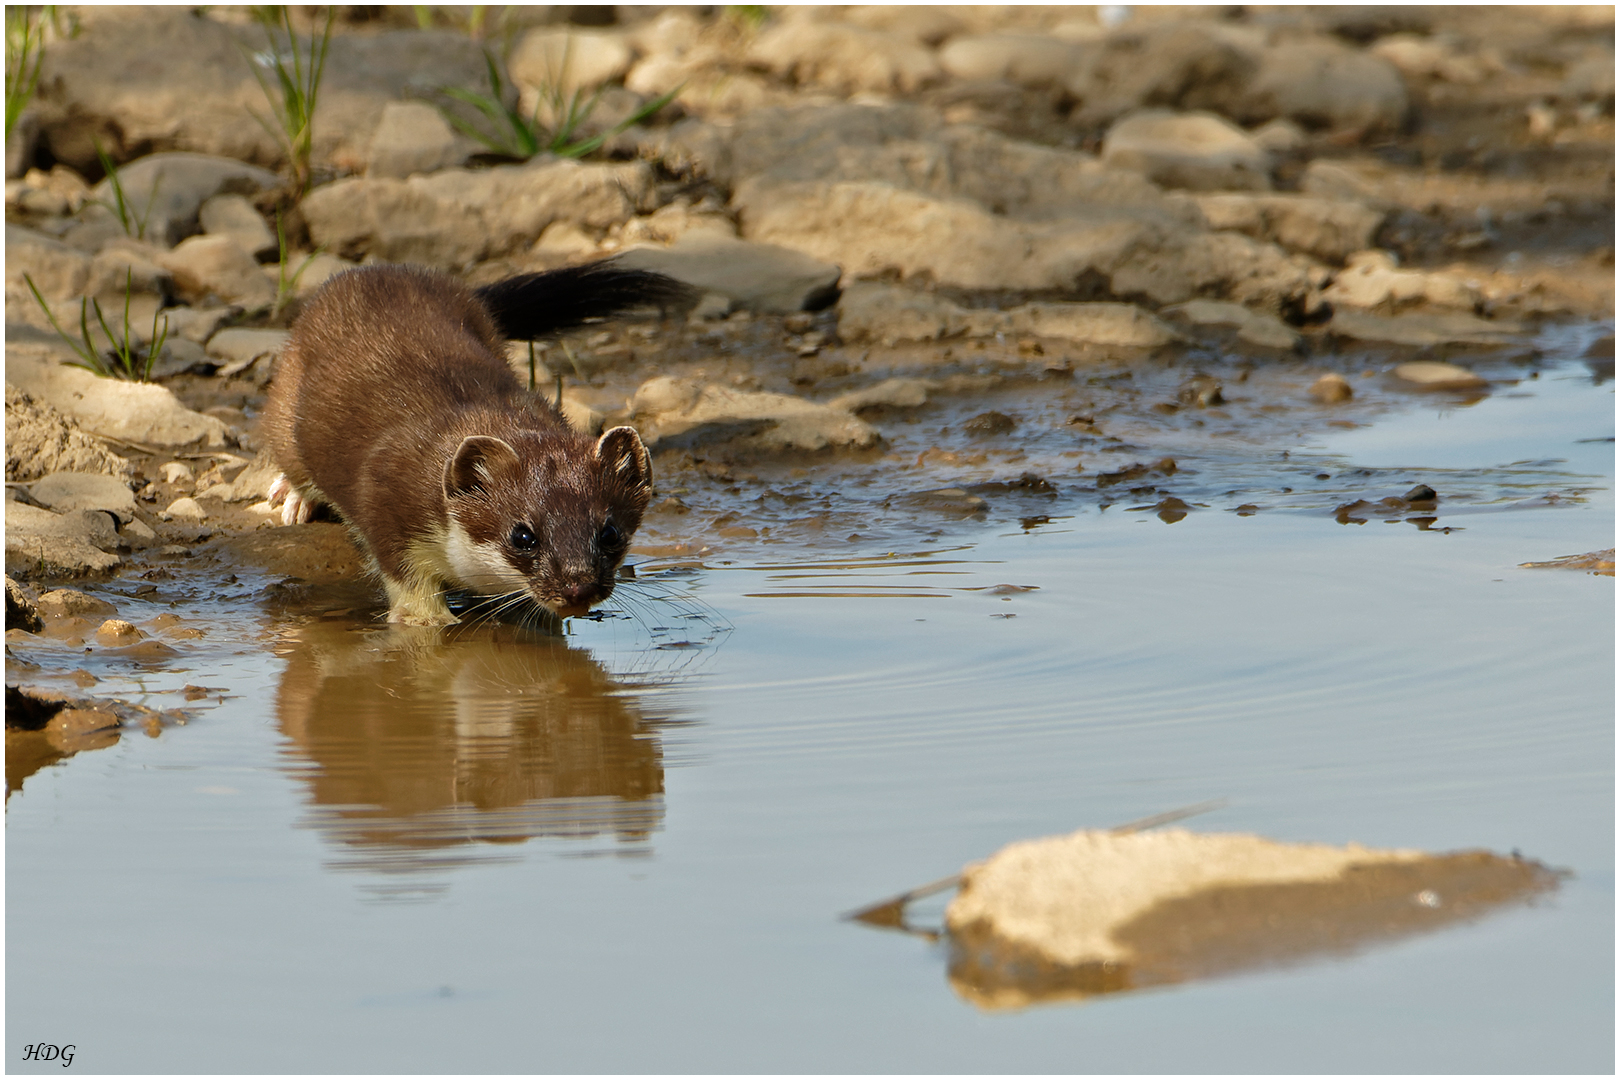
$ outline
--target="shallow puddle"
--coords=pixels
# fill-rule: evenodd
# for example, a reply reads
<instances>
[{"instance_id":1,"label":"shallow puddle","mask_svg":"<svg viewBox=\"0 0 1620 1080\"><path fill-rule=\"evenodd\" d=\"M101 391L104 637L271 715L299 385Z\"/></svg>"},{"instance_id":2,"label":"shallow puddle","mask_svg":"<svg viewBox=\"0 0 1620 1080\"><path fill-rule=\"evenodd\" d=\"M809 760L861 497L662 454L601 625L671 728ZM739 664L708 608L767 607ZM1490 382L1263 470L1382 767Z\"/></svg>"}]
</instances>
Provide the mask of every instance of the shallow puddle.
<instances>
[{"instance_id":1,"label":"shallow puddle","mask_svg":"<svg viewBox=\"0 0 1620 1080\"><path fill-rule=\"evenodd\" d=\"M1613 547L1613 384L1570 362L1476 400L1404 396L1358 427L1216 449L1190 434L1174 496L1185 504L1060 492L1028 514L1014 496L884 547L853 542L743 547L700 565L650 558L606 618L573 621L562 640L503 625L438 637L382 628L369 592L280 588L272 577L109 584L123 618L144 626L172 608L205 635L178 657L120 656L61 639L12 650L57 667L73 651L101 693L187 714L188 723L122 737L22 778L7 806L8 1024L13 1040L75 1045L77 1067L99 1071L966 1072L1613 1071L1614 586L1607 577L1518 565ZM1340 959L1011 1012L984 1012L952 986L948 947L839 920L840 913L956 871L1013 840L1106 826L1218 797L1197 827L1332 844L1522 853L1573 875L1534 903Z\"/></svg>"}]
</instances>

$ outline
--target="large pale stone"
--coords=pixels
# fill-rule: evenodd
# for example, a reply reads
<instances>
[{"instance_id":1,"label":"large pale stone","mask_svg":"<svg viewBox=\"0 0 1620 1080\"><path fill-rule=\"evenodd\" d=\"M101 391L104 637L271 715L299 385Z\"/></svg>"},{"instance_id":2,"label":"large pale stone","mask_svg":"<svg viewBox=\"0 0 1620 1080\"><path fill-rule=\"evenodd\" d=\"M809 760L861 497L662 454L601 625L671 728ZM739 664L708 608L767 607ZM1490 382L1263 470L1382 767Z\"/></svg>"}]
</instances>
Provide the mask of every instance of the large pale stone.
<instances>
[{"instance_id":1,"label":"large pale stone","mask_svg":"<svg viewBox=\"0 0 1620 1080\"><path fill-rule=\"evenodd\" d=\"M61 351L55 347L7 343L7 380L39 401L46 402L82 425L88 432L141 444L225 446L230 440L228 427L220 420L185 409L166 387L98 377L87 371L60 363Z\"/></svg>"},{"instance_id":2,"label":"large pale stone","mask_svg":"<svg viewBox=\"0 0 1620 1080\"><path fill-rule=\"evenodd\" d=\"M597 30L543 27L531 30L521 38L507 62L513 80L524 86L545 89L566 95L582 90L588 91L624 76L631 64L632 51L623 34Z\"/></svg>"},{"instance_id":3,"label":"large pale stone","mask_svg":"<svg viewBox=\"0 0 1620 1080\"><path fill-rule=\"evenodd\" d=\"M386 105L368 148L365 165L367 176L401 178L461 165L468 157L468 148L438 110L422 102L391 102Z\"/></svg>"},{"instance_id":4,"label":"large pale stone","mask_svg":"<svg viewBox=\"0 0 1620 1080\"><path fill-rule=\"evenodd\" d=\"M276 289L260 269L255 259L230 235L204 235L189 238L161 257L161 265L172 274L177 288L186 296L198 301L213 296L225 302L251 309L267 307L276 299Z\"/></svg>"}]
</instances>

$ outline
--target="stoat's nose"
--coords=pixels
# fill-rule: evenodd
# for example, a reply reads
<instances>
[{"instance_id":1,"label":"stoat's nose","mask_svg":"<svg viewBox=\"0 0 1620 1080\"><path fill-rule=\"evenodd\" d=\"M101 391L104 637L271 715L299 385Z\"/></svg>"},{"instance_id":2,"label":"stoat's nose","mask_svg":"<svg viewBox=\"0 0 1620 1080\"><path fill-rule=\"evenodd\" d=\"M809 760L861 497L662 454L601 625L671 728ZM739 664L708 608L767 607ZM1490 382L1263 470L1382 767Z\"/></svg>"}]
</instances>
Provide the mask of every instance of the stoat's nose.
<instances>
[{"instance_id":1,"label":"stoat's nose","mask_svg":"<svg viewBox=\"0 0 1620 1080\"><path fill-rule=\"evenodd\" d=\"M565 617L584 615L593 604L604 598L596 582L586 582L563 586L558 591L559 604L557 610L558 614Z\"/></svg>"}]
</instances>

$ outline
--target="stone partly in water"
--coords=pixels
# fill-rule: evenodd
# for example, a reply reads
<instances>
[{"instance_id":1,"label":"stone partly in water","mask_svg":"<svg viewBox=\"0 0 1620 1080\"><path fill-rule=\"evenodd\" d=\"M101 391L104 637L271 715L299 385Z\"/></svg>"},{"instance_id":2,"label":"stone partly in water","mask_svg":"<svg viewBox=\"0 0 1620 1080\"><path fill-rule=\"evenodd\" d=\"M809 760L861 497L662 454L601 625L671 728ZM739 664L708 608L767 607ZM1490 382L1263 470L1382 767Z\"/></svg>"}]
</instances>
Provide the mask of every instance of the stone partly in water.
<instances>
[{"instance_id":1,"label":"stone partly in water","mask_svg":"<svg viewBox=\"0 0 1620 1080\"><path fill-rule=\"evenodd\" d=\"M1205 834L1169 829L1134 833L1093 831L1011 844L985 862L964 869L961 891L948 907L945 920L951 943L950 980L960 994L983 1009L1002 1009L1199 979L1347 953L1465 921L1556 889L1559 875L1537 862L1476 851L1432 855L1417 851L1278 842L1243 834Z\"/></svg>"},{"instance_id":2,"label":"stone partly in water","mask_svg":"<svg viewBox=\"0 0 1620 1080\"><path fill-rule=\"evenodd\" d=\"M1403 382L1422 389L1433 390L1464 390L1481 389L1489 385L1486 379L1467 369L1456 365L1435 361L1412 361L1398 365L1392 370L1395 377Z\"/></svg>"},{"instance_id":3,"label":"stone partly in water","mask_svg":"<svg viewBox=\"0 0 1620 1080\"><path fill-rule=\"evenodd\" d=\"M1324 404L1336 404L1350 400L1353 396L1353 389L1344 377L1336 373L1327 373L1318 378L1308 390L1309 395Z\"/></svg>"}]
</instances>

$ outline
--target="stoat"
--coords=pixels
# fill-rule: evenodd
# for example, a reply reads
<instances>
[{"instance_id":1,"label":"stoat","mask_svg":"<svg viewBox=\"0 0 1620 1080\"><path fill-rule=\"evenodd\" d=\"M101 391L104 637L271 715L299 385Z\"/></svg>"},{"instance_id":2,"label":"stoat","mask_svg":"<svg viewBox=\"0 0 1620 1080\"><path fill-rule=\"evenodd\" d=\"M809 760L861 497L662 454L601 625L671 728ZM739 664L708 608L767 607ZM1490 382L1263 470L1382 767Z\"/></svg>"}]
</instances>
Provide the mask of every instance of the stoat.
<instances>
[{"instance_id":1,"label":"stoat","mask_svg":"<svg viewBox=\"0 0 1620 1080\"><path fill-rule=\"evenodd\" d=\"M330 504L352 531L387 590L390 622L435 626L457 622L446 602L447 591L466 590L503 602L529 600L562 617L580 615L612 594L616 574L653 492L650 456L634 428L621 425L594 439L576 434L551 404L527 392L503 356L505 339L525 339L644 304L671 304L686 299L686 287L663 275L624 269L610 261L516 277L474 291L433 270L381 265L348 271L325 283L297 320L277 366L262 424L281 473L270 490L287 524L307 521L318 504Z\"/></svg>"}]
</instances>

